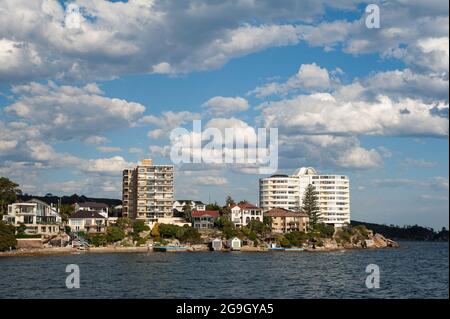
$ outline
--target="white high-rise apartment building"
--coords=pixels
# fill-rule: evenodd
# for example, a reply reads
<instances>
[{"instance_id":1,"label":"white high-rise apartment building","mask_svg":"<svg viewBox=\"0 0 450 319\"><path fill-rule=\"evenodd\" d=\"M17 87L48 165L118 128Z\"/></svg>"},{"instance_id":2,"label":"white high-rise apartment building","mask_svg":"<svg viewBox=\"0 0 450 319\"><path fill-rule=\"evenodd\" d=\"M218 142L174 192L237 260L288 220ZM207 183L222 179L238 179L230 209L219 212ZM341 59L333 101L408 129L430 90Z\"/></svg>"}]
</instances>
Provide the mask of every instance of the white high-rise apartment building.
<instances>
[{"instance_id":1,"label":"white high-rise apartment building","mask_svg":"<svg viewBox=\"0 0 450 319\"><path fill-rule=\"evenodd\" d=\"M147 159L141 161L140 165L134 168L126 169L123 172L123 215L132 219L143 219L147 224L151 224L158 222L158 218L169 218L173 217L174 179L174 169L173 165L153 165L151 160Z\"/></svg>"},{"instance_id":2,"label":"white high-rise apartment building","mask_svg":"<svg viewBox=\"0 0 450 319\"><path fill-rule=\"evenodd\" d=\"M284 175L275 175L265 178L260 179L260 206L265 212L276 207L296 211L301 209L305 191L309 184L313 185L317 193L319 205L321 213L321 218L324 223L332 224L338 228L350 223L350 186L348 177L343 175L319 175L314 168L308 167L299 168L292 176Z\"/></svg>"}]
</instances>

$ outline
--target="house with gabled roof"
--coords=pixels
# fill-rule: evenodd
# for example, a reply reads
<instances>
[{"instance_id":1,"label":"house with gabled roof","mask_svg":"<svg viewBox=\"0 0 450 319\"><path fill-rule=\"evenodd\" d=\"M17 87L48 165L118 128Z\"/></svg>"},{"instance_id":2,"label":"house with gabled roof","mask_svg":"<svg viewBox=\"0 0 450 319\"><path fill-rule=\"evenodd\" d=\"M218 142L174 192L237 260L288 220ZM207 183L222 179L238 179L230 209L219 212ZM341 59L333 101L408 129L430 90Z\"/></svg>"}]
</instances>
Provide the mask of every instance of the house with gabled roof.
<instances>
[{"instance_id":1,"label":"house with gabled roof","mask_svg":"<svg viewBox=\"0 0 450 319\"><path fill-rule=\"evenodd\" d=\"M82 203L75 203L74 205L75 211L83 210L86 211L95 211L99 213L101 215L106 218L108 218L109 212L109 208L107 204L98 202L84 202Z\"/></svg>"},{"instance_id":2,"label":"house with gabled roof","mask_svg":"<svg viewBox=\"0 0 450 319\"><path fill-rule=\"evenodd\" d=\"M282 208L274 208L270 210L265 212L264 211L264 216L270 219L270 225L272 232L277 233L285 233L295 231L301 231L306 232L308 228L309 220L308 215L302 212L298 212L289 210Z\"/></svg>"},{"instance_id":3,"label":"house with gabled roof","mask_svg":"<svg viewBox=\"0 0 450 319\"><path fill-rule=\"evenodd\" d=\"M206 204L199 200L175 200L173 204L173 210L175 210L178 212L183 212L184 207L189 204L192 210L202 211L206 210Z\"/></svg>"},{"instance_id":4,"label":"house with gabled roof","mask_svg":"<svg viewBox=\"0 0 450 319\"><path fill-rule=\"evenodd\" d=\"M100 214L96 211L82 210L78 210L71 215L69 219L69 226L72 232L98 233L102 233L106 232L107 222L107 218Z\"/></svg>"},{"instance_id":5,"label":"house with gabled roof","mask_svg":"<svg viewBox=\"0 0 450 319\"><path fill-rule=\"evenodd\" d=\"M214 228L214 224L217 219L219 216L219 211L211 210L194 210L191 215L192 221L192 226L197 229L200 230L205 230L212 229Z\"/></svg>"},{"instance_id":6,"label":"house with gabled roof","mask_svg":"<svg viewBox=\"0 0 450 319\"><path fill-rule=\"evenodd\" d=\"M240 227L248 225L251 221L255 220L263 222L263 213L262 209L250 203L247 202L243 203L237 204L231 207L231 221L234 223L236 227Z\"/></svg>"}]
</instances>

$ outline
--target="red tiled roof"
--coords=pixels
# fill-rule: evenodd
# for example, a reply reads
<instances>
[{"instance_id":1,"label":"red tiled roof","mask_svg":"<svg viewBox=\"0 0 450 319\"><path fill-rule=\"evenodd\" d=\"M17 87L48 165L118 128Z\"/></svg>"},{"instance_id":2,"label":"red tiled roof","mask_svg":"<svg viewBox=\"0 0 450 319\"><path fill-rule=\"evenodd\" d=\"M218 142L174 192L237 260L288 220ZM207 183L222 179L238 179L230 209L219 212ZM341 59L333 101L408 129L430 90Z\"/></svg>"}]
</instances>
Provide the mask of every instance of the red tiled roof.
<instances>
[{"instance_id":1,"label":"red tiled roof","mask_svg":"<svg viewBox=\"0 0 450 319\"><path fill-rule=\"evenodd\" d=\"M281 208L274 208L264 213L264 216L273 217L308 217L305 213L301 212L296 212L288 210Z\"/></svg>"},{"instance_id":2,"label":"red tiled roof","mask_svg":"<svg viewBox=\"0 0 450 319\"><path fill-rule=\"evenodd\" d=\"M199 217L206 216L210 216L214 218L218 218L219 216L219 211L213 210L207 210L203 211L195 210L193 211L192 212L192 217Z\"/></svg>"},{"instance_id":3,"label":"red tiled roof","mask_svg":"<svg viewBox=\"0 0 450 319\"><path fill-rule=\"evenodd\" d=\"M262 209L250 203L242 203L240 204L235 205L231 208L237 207L236 206L242 209L253 209L260 210Z\"/></svg>"}]
</instances>

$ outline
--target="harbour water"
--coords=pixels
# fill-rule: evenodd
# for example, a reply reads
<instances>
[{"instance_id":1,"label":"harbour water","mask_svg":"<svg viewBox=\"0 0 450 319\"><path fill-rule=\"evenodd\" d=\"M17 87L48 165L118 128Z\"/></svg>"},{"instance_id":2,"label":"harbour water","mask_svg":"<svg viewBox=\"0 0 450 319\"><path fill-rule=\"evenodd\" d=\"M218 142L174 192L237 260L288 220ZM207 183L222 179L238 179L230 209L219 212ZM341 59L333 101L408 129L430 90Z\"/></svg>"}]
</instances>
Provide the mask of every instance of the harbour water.
<instances>
[{"instance_id":1,"label":"harbour water","mask_svg":"<svg viewBox=\"0 0 450 319\"><path fill-rule=\"evenodd\" d=\"M219 252L197 253L136 253L90 254L23 257L0 257L0 298L449 298L449 243L417 242L401 242L401 248L370 250L353 250L317 253L300 252L268 253ZM380 270L380 289L367 289L365 282L367 274L365 270L368 264L377 264ZM70 264L77 264L80 270L80 289L66 289L66 267Z\"/></svg>"}]
</instances>

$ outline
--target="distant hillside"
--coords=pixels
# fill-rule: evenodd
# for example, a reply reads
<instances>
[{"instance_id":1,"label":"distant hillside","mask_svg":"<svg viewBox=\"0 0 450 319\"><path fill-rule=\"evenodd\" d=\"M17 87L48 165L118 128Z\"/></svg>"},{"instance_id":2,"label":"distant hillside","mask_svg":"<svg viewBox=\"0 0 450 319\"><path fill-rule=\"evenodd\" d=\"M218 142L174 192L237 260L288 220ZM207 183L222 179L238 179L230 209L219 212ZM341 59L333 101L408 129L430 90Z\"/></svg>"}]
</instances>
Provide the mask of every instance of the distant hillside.
<instances>
[{"instance_id":1,"label":"distant hillside","mask_svg":"<svg viewBox=\"0 0 450 319\"><path fill-rule=\"evenodd\" d=\"M427 228L416 225L412 226L403 226L405 227L381 225L373 223L369 223L357 221L351 221L351 226L363 225L377 233L381 234L386 237L395 240L434 241L449 241L449 231L444 228L438 232L435 231L431 228Z\"/></svg>"},{"instance_id":2,"label":"distant hillside","mask_svg":"<svg viewBox=\"0 0 450 319\"><path fill-rule=\"evenodd\" d=\"M99 202L104 203L111 207L121 205L122 201L118 199L100 198L95 198L87 197L83 195L80 196L76 194L70 196L66 196L60 197L49 194L45 196L36 196L28 194L24 194L22 195L18 195L18 200L26 201L31 199L36 198L45 202L48 204L58 204L58 202L61 198L61 204L73 204L77 202Z\"/></svg>"}]
</instances>

